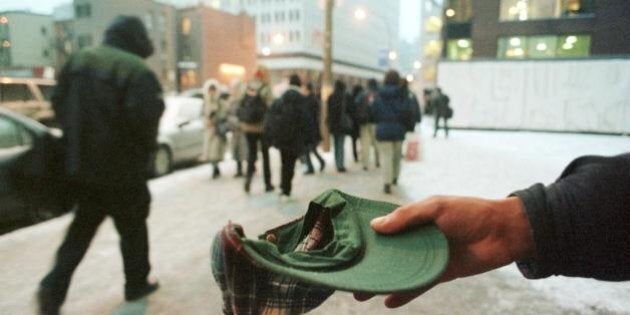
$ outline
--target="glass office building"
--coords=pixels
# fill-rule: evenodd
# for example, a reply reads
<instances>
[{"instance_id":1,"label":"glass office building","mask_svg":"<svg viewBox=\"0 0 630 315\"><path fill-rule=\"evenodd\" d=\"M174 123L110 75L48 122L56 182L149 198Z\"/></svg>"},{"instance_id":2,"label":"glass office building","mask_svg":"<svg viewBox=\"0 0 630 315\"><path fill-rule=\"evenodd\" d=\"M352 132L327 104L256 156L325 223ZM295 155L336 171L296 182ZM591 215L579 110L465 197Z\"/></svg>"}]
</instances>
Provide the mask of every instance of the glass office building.
<instances>
[{"instance_id":1,"label":"glass office building","mask_svg":"<svg viewBox=\"0 0 630 315\"><path fill-rule=\"evenodd\" d=\"M583 58L630 54L630 39L625 29L630 18L630 2L622 0L477 0L450 0L445 3L443 17L445 22L442 35L445 43L441 56L447 60L498 59L560 59Z\"/></svg>"}]
</instances>

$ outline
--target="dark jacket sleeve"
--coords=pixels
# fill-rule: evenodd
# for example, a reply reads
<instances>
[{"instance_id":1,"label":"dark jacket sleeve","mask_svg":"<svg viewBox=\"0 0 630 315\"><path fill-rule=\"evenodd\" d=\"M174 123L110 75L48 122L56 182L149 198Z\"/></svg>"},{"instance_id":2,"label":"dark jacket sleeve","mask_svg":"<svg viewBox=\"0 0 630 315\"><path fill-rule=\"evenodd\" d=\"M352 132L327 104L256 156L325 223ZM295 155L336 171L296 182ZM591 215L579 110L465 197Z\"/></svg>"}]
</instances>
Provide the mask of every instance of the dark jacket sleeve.
<instances>
[{"instance_id":1,"label":"dark jacket sleeve","mask_svg":"<svg viewBox=\"0 0 630 315\"><path fill-rule=\"evenodd\" d=\"M60 122L65 116L64 108L65 109L64 103L68 93L69 87L69 74L71 66L72 60L71 56L70 59L65 63L56 79L57 83L53 91L51 98L51 105L55 113L56 119Z\"/></svg>"},{"instance_id":2,"label":"dark jacket sleeve","mask_svg":"<svg viewBox=\"0 0 630 315\"><path fill-rule=\"evenodd\" d=\"M529 260L517 262L518 266L524 276L533 279L543 278L554 275L595 278L601 280L617 281L630 280L630 153L612 157L585 156L574 160L564 171L556 182L546 187L541 184L513 193L523 201L532 230L537 253Z\"/></svg>"},{"instance_id":3,"label":"dark jacket sleeve","mask_svg":"<svg viewBox=\"0 0 630 315\"><path fill-rule=\"evenodd\" d=\"M163 101L161 85L153 73L149 71L145 71L134 79L127 92L127 100L126 105L127 117L129 124L132 128L131 135L135 136L138 145L152 151L157 148L157 137L159 126L159 122L165 106Z\"/></svg>"}]
</instances>

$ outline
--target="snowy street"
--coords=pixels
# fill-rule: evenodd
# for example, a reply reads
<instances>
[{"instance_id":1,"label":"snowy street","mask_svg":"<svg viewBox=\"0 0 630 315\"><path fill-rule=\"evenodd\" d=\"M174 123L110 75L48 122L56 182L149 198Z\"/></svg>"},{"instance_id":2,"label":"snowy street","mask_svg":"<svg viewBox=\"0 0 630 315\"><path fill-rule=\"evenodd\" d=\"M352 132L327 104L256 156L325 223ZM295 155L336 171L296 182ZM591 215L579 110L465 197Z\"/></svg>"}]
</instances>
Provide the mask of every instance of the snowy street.
<instances>
[{"instance_id":1,"label":"snowy street","mask_svg":"<svg viewBox=\"0 0 630 315\"><path fill-rule=\"evenodd\" d=\"M349 173L339 174L335 171L332 152L324 154L328 165L322 174L302 176L302 165L298 163L293 191L294 203L280 204L277 193L264 193L260 164L249 196L243 192L243 179L233 179L235 163L228 159L221 165L223 176L211 181L209 165L202 165L180 170L149 182L153 198L149 227L153 274L160 280L161 288L147 299L133 303L124 303L122 262L118 246L118 237L110 220L102 225L87 254L74 275L68 296L62 310L62 314L221 314L221 294L211 275L209 253L212 236L230 220L243 226L247 235L252 238L264 231L304 214L308 201L326 189L335 188L359 196L402 204L436 194L447 195L468 195L497 199L538 182L549 183L559 176L564 167L575 157L588 154L611 155L630 151L630 137L596 135L452 130L449 138L444 140L442 130L436 139L430 137L432 121L426 120L422 130L422 161L403 163L401 177L391 196L384 194L379 170L363 171L358 163L351 162L350 146L345 153ZM338 292L311 314L630 314L630 282L617 283L559 277L534 281L523 278L513 264L489 273L441 285L404 307L387 311L380 296L363 303L355 301L350 293ZM72 215L65 216L0 236L0 273L3 279L0 294L0 314L35 314L35 292L39 281L48 269ZM273 181L277 188L279 180L279 154L272 149Z\"/></svg>"}]
</instances>

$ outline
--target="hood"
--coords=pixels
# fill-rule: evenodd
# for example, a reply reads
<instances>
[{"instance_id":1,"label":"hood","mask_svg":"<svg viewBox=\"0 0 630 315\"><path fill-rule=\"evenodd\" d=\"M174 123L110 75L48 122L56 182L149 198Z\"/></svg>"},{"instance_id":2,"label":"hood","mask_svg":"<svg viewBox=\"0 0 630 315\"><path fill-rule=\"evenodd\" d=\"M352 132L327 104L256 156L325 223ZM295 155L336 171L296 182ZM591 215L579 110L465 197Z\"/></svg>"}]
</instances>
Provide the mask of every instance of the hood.
<instances>
[{"instance_id":1,"label":"hood","mask_svg":"<svg viewBox=\"0 0 630 315\"><path fill-rule=\"evenodd\" d=\"M289 88L283 95L283 99L288 102L292 102L299 101L302 96L299 87L293 86L289 86Z\"/></svg>"},{"instance_id":2,"label":"hood","mask_svg":"<svg viewBox=\"0 0 630 315\"><path fill-rule=\"evenodd\" d=\"M152 55L154 49L150 39L149 38L145 26L139 18L134 16L118 16L110 25L106 31L103 43L108 46L111 46L128 52L136 55L144 59Z\"/></svg>"}]
</instances>

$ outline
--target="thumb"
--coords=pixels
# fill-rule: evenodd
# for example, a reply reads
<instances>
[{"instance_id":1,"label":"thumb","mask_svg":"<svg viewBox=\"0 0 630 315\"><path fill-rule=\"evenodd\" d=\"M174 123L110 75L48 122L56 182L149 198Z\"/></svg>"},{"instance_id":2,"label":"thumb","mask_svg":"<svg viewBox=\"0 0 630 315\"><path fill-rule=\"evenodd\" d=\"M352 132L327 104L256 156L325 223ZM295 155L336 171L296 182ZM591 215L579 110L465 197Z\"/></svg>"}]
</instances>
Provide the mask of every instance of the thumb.
<instances>
[{"instance_id":1,"label":"thumb","mask_svg":"<svg viewBox=\"0 0 630 315\"><path fill-rule=\"evenodd\" d=\"M394 234L403 231L412 226L420 225L428 222L434 219L432 215L433 211L431 211L432 207L425 202L422 201L404 206L398 208L386 216L378 217L371 221L371 226L377 233L386 234Z\"/></svg>"}]
</instances>

